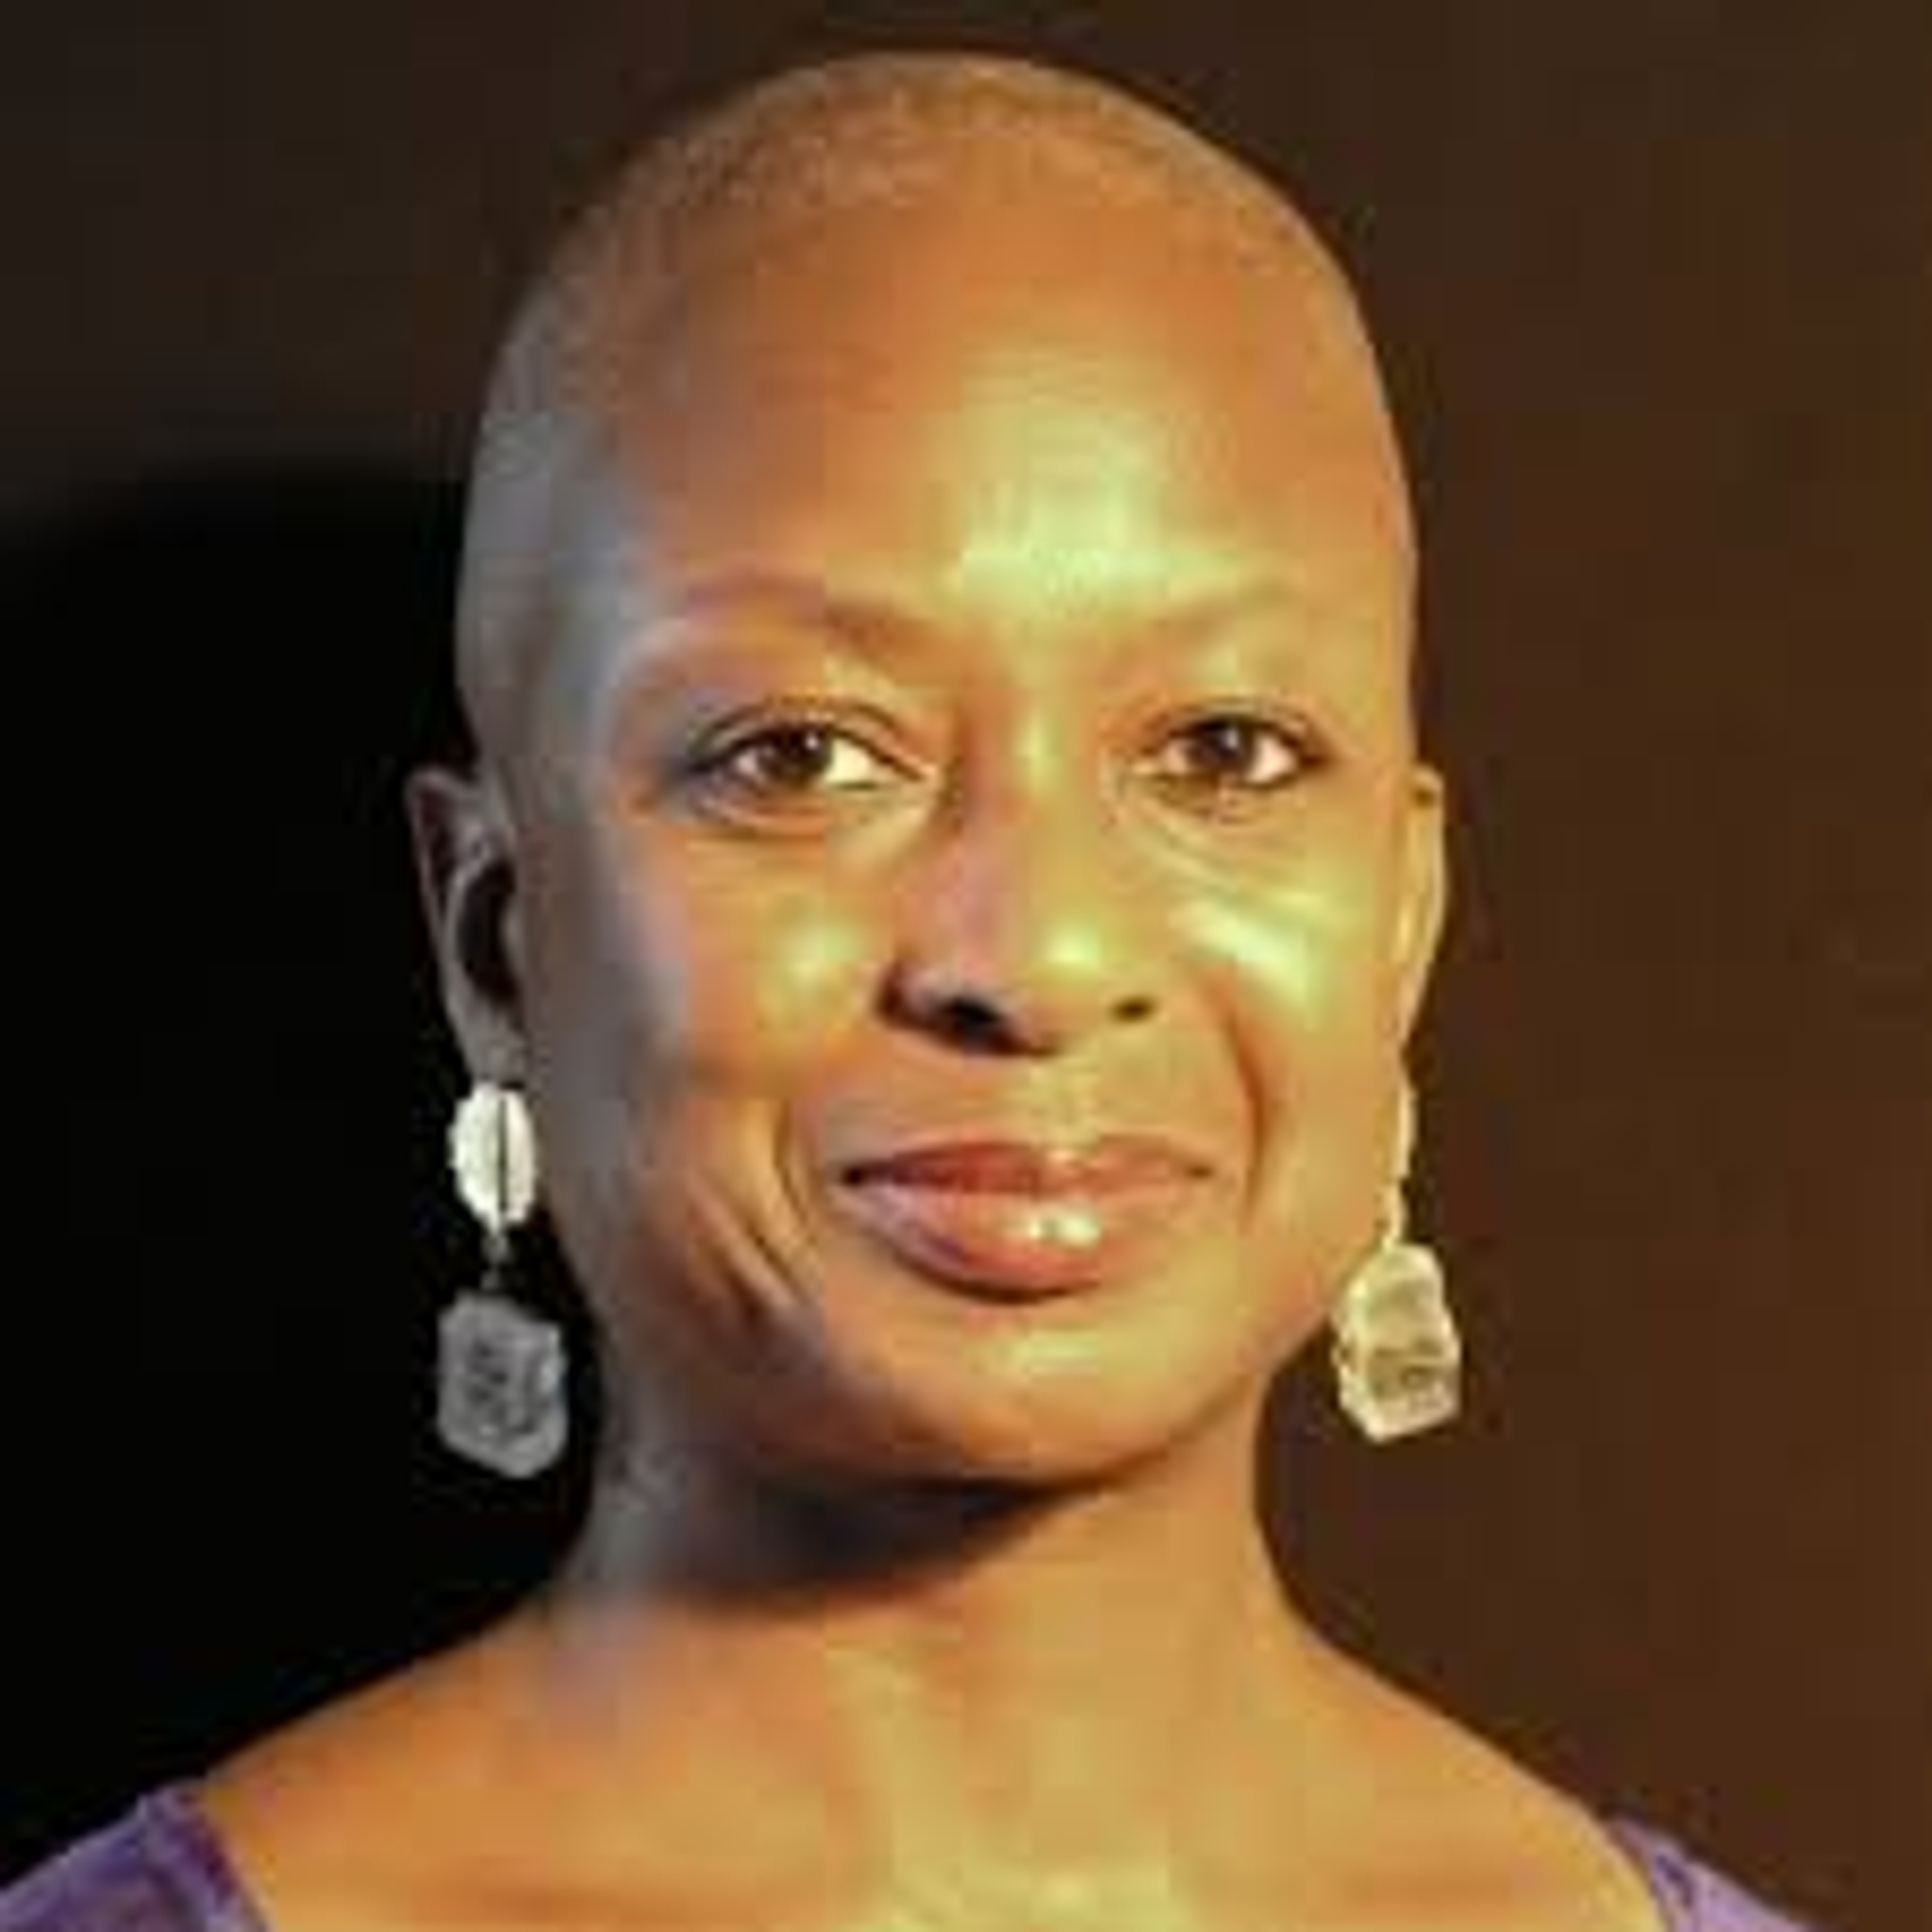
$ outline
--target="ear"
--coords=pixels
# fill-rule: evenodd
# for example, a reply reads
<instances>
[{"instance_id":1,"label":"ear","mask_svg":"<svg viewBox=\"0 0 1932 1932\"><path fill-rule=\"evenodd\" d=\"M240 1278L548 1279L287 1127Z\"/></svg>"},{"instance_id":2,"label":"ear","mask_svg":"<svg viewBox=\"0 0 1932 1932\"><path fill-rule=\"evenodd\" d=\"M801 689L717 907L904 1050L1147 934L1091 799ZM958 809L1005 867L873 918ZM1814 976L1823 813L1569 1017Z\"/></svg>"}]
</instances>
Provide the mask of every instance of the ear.
<instances>
[{"instance_id":1,"label":"ear","mask_svg":"<svg viewBox=\"0 0 1932 1932\"><path fill-rule=\"evenodd\" d=\"M419 889L435 954L444 1007L468 1069L475 1077L511 1081L521 1076L525 1057L519 1001L523 950L512 831L497 789L488 777L433 765L410 773L405 797Z\"/></svg>"},{"instance_id":2,"label":"ear","mask_svg":"<svg viewBox=\"0 0 1932 1932\"><path fill-rule=\"evenodd\" d=\"M1439 770L1419 760L1412 770L1404 813L1399 899L1391 966L1396 976L1401 1041L1407 1043L1431 976L1446 916L1449 881L1446 850L1447 784Z\"/></svg>"}]
</instances>

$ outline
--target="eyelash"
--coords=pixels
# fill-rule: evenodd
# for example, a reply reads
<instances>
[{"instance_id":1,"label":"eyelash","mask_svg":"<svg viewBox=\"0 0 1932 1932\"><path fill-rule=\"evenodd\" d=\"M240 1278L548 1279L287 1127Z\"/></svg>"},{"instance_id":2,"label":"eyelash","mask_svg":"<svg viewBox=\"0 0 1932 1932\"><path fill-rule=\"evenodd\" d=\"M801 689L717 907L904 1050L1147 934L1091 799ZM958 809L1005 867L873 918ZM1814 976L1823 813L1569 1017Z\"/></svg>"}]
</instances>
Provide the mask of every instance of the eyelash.
<instances>
[{"instance_id":1,"label":"eyelash","mask_svg":"<svg viewBox=\"0 0 1932 1932\"><path fill-rule=\"evenodd\" d=\"M808 712L766 719L729 732L719 744L701 753L691 768L699 780L758 802L784 799L798 801L878 791L897 776L911 775L905 762L878 749L870 737L835 716ZM1281 760L1276 769L1259 780L1212 778L1201 787L1224 810L1247 805L1288 789L1325 767L1332 760L1309 727L1254 711L1226 708L1191 715L1162 733L1155 754L1201 734L1232 726L1246 735L1249 750L1272 745ZM775 784L742 772L741 762L789 741L794 748L809 740L836 758L841 748L857 748L886 774L850 783L826 785L809 778L805 785ZM1188 790L1193 781L1165 774L1158 778L1164 791Z\"/></svg>"},{"instance_id":2,"label":"eyelash","mask_svg":"<svg viewBox=\"0 0 1932 1932\"><path fill-rule=\"evenodd\" d=\"M1265 779L1237 781L1230 787L1218 778L1210 781L1206 789L1220 796L1250 800L1279 792L1322 770L1329 761L1326 750L1310 727L1263 713L1224 707L1185 717L1163 734L1157 750L1162 751L1195 735L1230 727L1246 735L1249 746L1272 744L1282 759L1281 767ZM1174 781L1184 787L1187 779Z\"/></svg>"},{"instance_id":3,"label":"eyelash","mask_svg":"<svg viewBox=\"0 0 1932 1932\"><path fill-rule=\"evenodd\" d=\"M834 746L858 747L875 764L894 774L908 775L908 767L878 750L869 738L840 719L813 712L766 719L729 732L719 744L701 753L693 765L694 774L700 781L765 798L790 791L793 796L804 796L806 788L773 787L733 769L743 760L778 744L812 739L830 741ZM877 790L883 779L829 788L833 793Z\"/></svg>"}]
</instances>

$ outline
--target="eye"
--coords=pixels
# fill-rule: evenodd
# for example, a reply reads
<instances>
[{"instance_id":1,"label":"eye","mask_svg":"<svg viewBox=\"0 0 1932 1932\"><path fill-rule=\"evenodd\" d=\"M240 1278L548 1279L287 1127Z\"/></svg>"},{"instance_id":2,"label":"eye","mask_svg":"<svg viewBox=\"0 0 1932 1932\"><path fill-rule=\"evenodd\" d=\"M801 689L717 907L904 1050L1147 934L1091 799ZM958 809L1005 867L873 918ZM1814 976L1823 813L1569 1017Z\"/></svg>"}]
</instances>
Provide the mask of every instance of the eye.
<instances>
[{"instance_id":1,"label":"eye","mask_svg":"<svg viewBox=\"0 0 1932 1932\"><path fill-rule=\"evenodd\" d=\"M722 744L701 756L696 767L699 777L755 800L775 800L875 790L903 774L903 768L846 729L824 719L802 718L770 723L731 735Z\"/></svg>"},{"instance_id":2,"label":"eye","mask_svg":"<svg viewBox=\"0 0 1932 1932\"><path fill-rule=\"evenodd\" d=\"M1143 767L1165 788L1202 791L1224 800L1243 794L1276 792L1320 767L1324 758L1309 733L1263 715L1224 710L1193 718L1167 735L1147 758Z\"/></svg>"}]
</instances>

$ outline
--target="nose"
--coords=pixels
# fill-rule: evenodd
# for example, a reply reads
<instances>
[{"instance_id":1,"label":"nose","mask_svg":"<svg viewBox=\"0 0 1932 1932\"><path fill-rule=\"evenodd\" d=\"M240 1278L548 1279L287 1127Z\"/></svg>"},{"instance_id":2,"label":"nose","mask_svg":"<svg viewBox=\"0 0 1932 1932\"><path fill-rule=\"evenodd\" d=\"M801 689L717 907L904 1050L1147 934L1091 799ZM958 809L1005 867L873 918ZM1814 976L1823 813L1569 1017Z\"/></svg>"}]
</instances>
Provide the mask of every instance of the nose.
<instances>
[{"instance_id":1,"label":"nose","mask_svg":"<svg viewBox=\"0 0 1932 1932\"><path fill-rule=\"evenodd\" d=\"M1157 949L1118 844L1101 824L1071 824L1046 810L1008 808L958 825L914 880L906 903L902 941L887 986L889 1015L964 1051L1036 1058L1060 1055L1111 1027L1148 1022L1158 1012Z\"/></svg>"}]
</instances>

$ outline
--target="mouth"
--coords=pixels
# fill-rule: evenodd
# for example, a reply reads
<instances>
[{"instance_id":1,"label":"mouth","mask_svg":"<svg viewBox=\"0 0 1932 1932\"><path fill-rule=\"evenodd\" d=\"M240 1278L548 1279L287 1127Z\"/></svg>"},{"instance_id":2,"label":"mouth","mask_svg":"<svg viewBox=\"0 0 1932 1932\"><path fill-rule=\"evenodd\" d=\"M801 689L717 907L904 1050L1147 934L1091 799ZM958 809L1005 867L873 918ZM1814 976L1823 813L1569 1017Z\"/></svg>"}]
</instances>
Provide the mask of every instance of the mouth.
<instances>
[{"instance_id":1,"label":"mouth","mask_svg":"<svg viewBox=\"0 0 1932 1932\"><path fill-rule=\"evenodd\" d=\"M1194 1204L1211 1174L1210 1164L1173 1142L1147 1137L1113 1136L1074 1146L988 1140L930 1143L853 1161L840 1171L838 1195L844 1209L865 1233L916 1271L985 1298L1010 1302L1043 1299L1091 1289L1141 1273L1183 1238Z\"/></svg>"}]
</instances>

